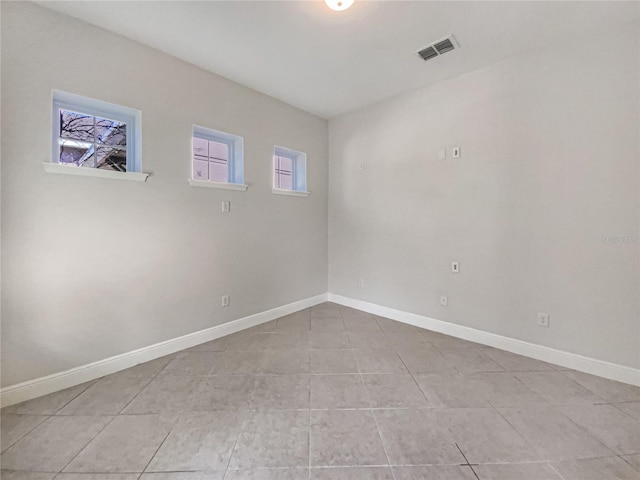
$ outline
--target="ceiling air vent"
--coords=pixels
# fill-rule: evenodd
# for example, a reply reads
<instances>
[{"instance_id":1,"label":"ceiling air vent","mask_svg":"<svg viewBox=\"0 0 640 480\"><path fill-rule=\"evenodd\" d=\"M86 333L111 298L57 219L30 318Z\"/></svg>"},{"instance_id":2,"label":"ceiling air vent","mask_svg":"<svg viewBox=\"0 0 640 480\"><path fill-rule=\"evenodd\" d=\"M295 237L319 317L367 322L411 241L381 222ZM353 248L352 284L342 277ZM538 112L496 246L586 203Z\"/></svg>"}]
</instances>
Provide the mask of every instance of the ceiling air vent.
<instances>
[{"instance_id":1,"label":"ceiling air vent","mask_svg":"<svg viewBox=\"0 0 640 480\"><path fill-rule=\"evenodd\" d=\"M435 57L438 56L438 52L436 50L433 46L429 46L429 47L423 49L418 52L419 56L425 61Z\"/></svg>"},{"instance_id":2,"label":"ceiling air vent","mask_svg":"<svg viewBox=\"0 0 640 480\"><path fill-rule=\"evenodd\" d=\"M433 43L421 49L417 53L424 61L429 60L445 53L455 49L458 45L453 36L451 36Z\"/></svg>"},{"instance_id":3,"label":"ceiling air vent","mask_svg":"<svg viewBox=\"0 0 640 480\"><path fill-rule=\"evenodd\" d=\"M452 42L448 37L447 39L446 39L435 44L434 47L440 55L454 49L455 48Z\"/></svg>"}]
</instances>

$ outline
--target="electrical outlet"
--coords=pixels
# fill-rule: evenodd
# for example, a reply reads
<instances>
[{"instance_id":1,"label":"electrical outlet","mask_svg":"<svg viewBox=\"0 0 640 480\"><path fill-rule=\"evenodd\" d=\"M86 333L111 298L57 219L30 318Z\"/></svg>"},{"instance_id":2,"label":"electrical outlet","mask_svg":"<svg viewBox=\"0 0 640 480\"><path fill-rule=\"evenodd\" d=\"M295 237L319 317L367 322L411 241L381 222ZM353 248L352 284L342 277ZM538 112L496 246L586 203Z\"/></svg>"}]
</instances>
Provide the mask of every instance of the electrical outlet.
<instances>
[{"instance_id":1,"label":"electrical outlet","mask_svg":"<svg viewBox=\"0 0 640 480\"><path fill-rule=\"evenodd\" d=\"M229 295L225 295L221 297L221 306L224 307L228 307L230 303L230 299Z\"/></svg>"},{"instance_id":2,"label":"electrical outlet","mask_svg":"<svg viewBox=\"0 0 640 480\"><path fill-rule=\"evenodd\" d=\"M549 314L545 313L538 313L538 325L544 327L549 327Z\"/></svg>"},{"instance_id":3,"label":"electrical outlet","mask_svg":"<svg viewBox=\"0 0 640 480\"><path fill-rule=\"evenodd\" d=\"M452 272L457 273L459 273L459 262L452 262L451 264L451 268Z\"/></svg>"},{"instance_id":4,"label":"electrical outlet","mask_svg":"<svg viewBox=\"0 0 640 480\"><path fill-rule=\"evenodd\" d=\"M364 281L361 277L358 281L358 283L360 288L364 288Z\"/></svg>"},{"instance_id":5,"label":"electrical outlet","mask_svg":"<svg viewBox=\"0 0 640 480\"><path fill-rule=\"evenodd\" d=\"M454 147L452 150L452 157L455 158L459 158L461 155L461 148L459 147Z\"/></svg>"},{"instance_id":6,"label":"electrical outlet","mask_svg":"<svg viewBox=\"0 0 640 480\"><path fill-rule=\"evenodd\" d=\"M225 201L223 200L221 205L221 209L222 213L230 213L230 201Z\"/></svg>"},{"instance_id":7,"label":"electrical outlet","mask_svg":"<svg viewBox=\"0 0 640 480\"><path fill-rule=\"evenodd\" d=\"M448 296L444 295L441 295L440 298L440 304L443 306L448 306Z\"/></svg>"}]
</instances>

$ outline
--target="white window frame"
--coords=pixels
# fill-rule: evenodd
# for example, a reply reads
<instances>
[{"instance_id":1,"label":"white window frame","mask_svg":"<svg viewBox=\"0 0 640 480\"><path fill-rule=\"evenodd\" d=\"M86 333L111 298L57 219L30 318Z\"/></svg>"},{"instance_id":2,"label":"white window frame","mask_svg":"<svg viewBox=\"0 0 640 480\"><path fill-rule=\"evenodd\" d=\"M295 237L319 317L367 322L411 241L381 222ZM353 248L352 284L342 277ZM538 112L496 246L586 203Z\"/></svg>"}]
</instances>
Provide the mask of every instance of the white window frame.
<instances>
[{"instance_id":1,"label":"white window frame","mask_svg":"<svg viewBox=\"0 0 640 480\"><path fill-rule=\"evenodd\" d=\"M236 135L195 125L193 125L191 150L190 154L191 166L191 178L188 180L190 185L196 187L217 188L221 189L247 191L248 186L244 182L244 149L243 145L244 141L243 137ZM219 142L227 145L229 154L227 163L228 171L227 182L216 182L208 180L198 180L194 178L193 171L193 138L199 138L205 140Z\"/></svg>"},{"instance_id":2,"label":"white window frame","mask_svg":"<svg viewBox=\"0 0 640 480\"><path fill-rule=\"evenodd\" d=\"M307 157L306 153L275 145L272 160L272 185L274 194L305 197L309 195L307 188ZM276 156L283 157L287 157L292 159L292 190L276 188Z\"/></svg>"},{"instance_id":3,"label":"white window frame","mask_svg":"<svg viewBox=\"0 0 640 480\"><path fill-rule=\"evenodd\" d=\"M141 111L95 99L53 89L52 96L52 154L51 161L44 164L45 172L64 174L129 180L146 181L149 174L142 172ZM127 140L126 151L126 172L111 171L94 168L75 168L71 166L59 164L60 148L60 110L64 110L126 123Z\"/></svg>"}]
</instances>

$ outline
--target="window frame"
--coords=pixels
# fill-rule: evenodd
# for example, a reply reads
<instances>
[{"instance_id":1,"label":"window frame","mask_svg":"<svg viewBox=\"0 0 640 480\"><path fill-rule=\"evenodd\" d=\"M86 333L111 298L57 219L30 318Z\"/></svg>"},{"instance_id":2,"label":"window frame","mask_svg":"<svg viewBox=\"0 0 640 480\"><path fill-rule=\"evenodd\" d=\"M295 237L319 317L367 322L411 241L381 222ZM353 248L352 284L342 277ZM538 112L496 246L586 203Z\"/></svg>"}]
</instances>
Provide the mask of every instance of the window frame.
<instances>
[{"instance_id":1,"label":"window frame","mask_svg":"<svg viewBox=\"0 0 640 480\"><path fill-rule=\"evenodd\" d=\"M306 153L288 148L274 145L272 160L272 190L274 194L297 196L308 196L307 185L307 157ZM292 186L291 190L278 188L276 186L277 175L276 174L276 157L284 157L292 159Z\"/></svg>"},{"instance_id":2,"label":"window frame","mask_svg":"<svg viewBox=\"0 0 640 480\"><path fill-rule=\"evenodd\" d=\"M244 182L244 138L241 136L200 126L194 124L192 130L190 160L191 162L191 177L189 180L190 186L218 188L234 190L245 190L249 187ZM193 140L194 138L226 144L228 148L227 173L227 182L219 182L208 180L202 180L194 178L194 163Z\"/></svg>"},{"instance_id":3,"label":"window frame","mask_svg":"<svg viewBox=\"0 0 640 480\"><path fill-rule=\"evenodd\" d=\"M57 90L53 90L52 95L52 155L50 168L45 167L46 171L53 173L66 173L89 176L103 176L111 178L119 178L112 175L124 176L142 172L141 129L141 112L135 109L118 105L88 97ZM87 168L81 168L86 173L74 172L66 172L52 165L75 170L72 166L60 164L60 110L64 110L85 115L113 120L125 123L127 140L126 151L126 172L122 172L107 170L102 170L95 167ZM90 171L99 171L110 175L104 175L93 173L87 173ZM144 180L149 176L144 173Z\"/></svg>"}]
</instances>

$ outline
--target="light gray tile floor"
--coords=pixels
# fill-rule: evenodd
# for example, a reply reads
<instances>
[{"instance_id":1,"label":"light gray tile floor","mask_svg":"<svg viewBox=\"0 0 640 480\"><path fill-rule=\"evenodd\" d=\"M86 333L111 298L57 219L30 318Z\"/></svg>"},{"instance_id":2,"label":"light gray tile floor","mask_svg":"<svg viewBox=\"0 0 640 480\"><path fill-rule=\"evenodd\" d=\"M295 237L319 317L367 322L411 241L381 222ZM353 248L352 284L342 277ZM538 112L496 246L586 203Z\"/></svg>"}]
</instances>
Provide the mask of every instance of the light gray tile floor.
<instances>
[{"instance_id":1,"label":"light gray tile floor","mask_svg":"<svg viewBox=\"0 0 640 480\"><path fill-rule=\"evenodd\" d=\"M335 304L326 303L67 390L2 409L0 420L1 480L423 480L552 480L627 479L640 480L640 389L407 325Z\"/></svg>"}]
</instances>

